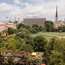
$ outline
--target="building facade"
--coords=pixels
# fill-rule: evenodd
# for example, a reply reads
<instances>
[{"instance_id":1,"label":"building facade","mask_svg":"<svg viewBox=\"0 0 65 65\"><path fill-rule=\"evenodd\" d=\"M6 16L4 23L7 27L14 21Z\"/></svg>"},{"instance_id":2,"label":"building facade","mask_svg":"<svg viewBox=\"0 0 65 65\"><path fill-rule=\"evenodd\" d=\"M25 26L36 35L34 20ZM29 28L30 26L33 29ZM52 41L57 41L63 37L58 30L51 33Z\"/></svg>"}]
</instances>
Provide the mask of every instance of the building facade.
<instances>
[{"instance_id":1,"label":"building facade","mask_svg":"<svg viewBox=\"0 0 65 65\"><path fill-rule=\"evenodd\" d=\"M44 22L46 21L46 18L25 18L23 22L25 25L29 25L30 26L35 25L44 26Z\"/></svg>"}]
</instances>

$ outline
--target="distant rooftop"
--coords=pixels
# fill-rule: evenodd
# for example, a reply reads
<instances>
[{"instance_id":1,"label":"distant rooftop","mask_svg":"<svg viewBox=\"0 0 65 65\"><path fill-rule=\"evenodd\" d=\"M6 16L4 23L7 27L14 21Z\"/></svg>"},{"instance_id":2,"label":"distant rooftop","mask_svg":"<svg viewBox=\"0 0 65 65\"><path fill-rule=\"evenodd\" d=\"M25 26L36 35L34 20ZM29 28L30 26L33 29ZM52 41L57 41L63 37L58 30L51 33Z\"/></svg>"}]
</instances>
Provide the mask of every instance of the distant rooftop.
<instances>
[{"instance_id":1,"label":"distant rooftop","mask_svg":"<svg viewBox=\"0 0 65 65\"><path fill-rule=\"evenodd\" d=\"M14 28L15 29L16 28L16 24L12 23L0 23L0 32L9 28Z\"/></svg>"}]
</instances>

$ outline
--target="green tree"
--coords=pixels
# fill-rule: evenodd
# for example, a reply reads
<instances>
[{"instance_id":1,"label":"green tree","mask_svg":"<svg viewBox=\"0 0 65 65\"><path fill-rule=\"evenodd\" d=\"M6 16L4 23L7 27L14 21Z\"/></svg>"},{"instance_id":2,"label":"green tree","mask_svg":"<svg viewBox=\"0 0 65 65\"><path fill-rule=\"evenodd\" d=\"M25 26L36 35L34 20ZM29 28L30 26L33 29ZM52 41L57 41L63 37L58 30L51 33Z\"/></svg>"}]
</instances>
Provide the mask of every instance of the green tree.
<instances>
[{"instance_id":1,"label":"green tree","mask_svg":"<svg viewBox=\"0 0 65 65\"><path fill-rule=\"evenodd\" d=\"M28 32L28 30L24 28L20 28L17 32L16 35L24 39L25 38L31 34L29 30Z\"/></svg>"},{"instance_id":2,"label":"green tree","mask_svg":"<svg viewBox=\"0 0 65 65\"><path fill-rule=\"evenodd\" d=\"M17 25L17 29L20 29L21 27L24 28L26 27L24 24L20 23Z\"/></svg>"},{"instance_id":3,"label":"green tree","mask_svg":"<svg viewBox=\"0 0 65 65\"><path fill-rule=\"evenodd\" d=\"M46 38L45 38L42 36L36 36L33 40L33 45L34 51L43 52L46 50L47 42Z\"/></svg>"},{"instance_id":4,"label":"green tree","mask_svg":"<svg viewBox=\"0 0 65 65\"><path fill-rule=\"evenodd\" d=\"M46 21L45 24L45 28L47 32L51 32L54 31L54 23L51 21Z\"/></svg>"},{"instance_id":5,"label":"green tree","mask_svg":"<svg viewBox=\"0 0 65 65\"><path fill-rule=\"evenodd\" d=\"M55 37L56 38L52 38L49 42L48 47L47 45L47 50L43 53L45 53L45 57L46 59L45 58L47 65L64 65L65 64L64 59L64 54L63 54L65 47L64 49L65 45L64 47L65 44L64 39Z\"/></svg>"},{"instance_id":6,"label":"green tree","mask_svg":"<svg viewBox=\"0 0 65 65\"><path fill-rule=\"evenodd\" d=\"M59 26L58 28L58 32L65 32L65 26L63 25L64 26Z\"/></svg>"},{"instance_id":7,"label":"green tree","mask_svg":"<svg viewBox=\"0 0 65 65\"><path fill-rule=\"evenodd\" d=\"M16 29L10 28L8 28L7 32L8 34L12 34L16 33Z\"/></svg>"},{"instance_id":8,"label":"green tree","mask_svg":"<svg viewBox=\"0 0 65 65\"><path fill-rule=\"evenodd\" d=\"M21 51L32 52L34 51L32 45L28 44L23 44L22 48L21 46Z\"/></svg>"},{"instance_id":9,"label":"green tree","mask_svg":"<svg viewBox=\"0 0 65 65\"><path fill-rule=\"evenodd\" d=\"M37 33L43 31L45 31L44 27L36 25L32 25L31 32L33 33Z\"/></svg>"},{"instance_id":10,"label":"green tree","mask_svg":"<svg viewBox=\"0 0 65 65\"><path fill-rule=\"evenodd\" d=\"M6 40L7 45L6 43L6 48L14 51L18 50L22 50L20 49L24 46L22 45L25 44L25 41L19 37L14 35L10 37Z\"/></svg>"},{"instance_id":11,"label":"green tree","mask_svg":"<svg viewBox=\"0 0 65 65\"><path fill-rule=\"evenodd\" d=\"M4 41L2 37L0 37L0 48L4 47L4 42L2 41Z\"/></svg>"}]
</instances>

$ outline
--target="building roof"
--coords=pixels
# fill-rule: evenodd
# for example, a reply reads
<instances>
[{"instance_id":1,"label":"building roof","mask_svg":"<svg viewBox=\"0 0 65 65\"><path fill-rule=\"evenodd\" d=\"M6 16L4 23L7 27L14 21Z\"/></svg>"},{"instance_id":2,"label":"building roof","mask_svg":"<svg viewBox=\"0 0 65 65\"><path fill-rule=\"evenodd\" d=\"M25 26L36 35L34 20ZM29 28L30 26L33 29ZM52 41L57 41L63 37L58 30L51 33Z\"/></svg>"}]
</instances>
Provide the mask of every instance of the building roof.
<instances>
[{"instance_id":1,"label":"building roof","mask_svg":"<svg viewBox=\"0 0 65 65\"><path fill-rule=\"evenodd\" d=\"M13 28L16 29L16 24L12 23L0 23L0 32L9 28Z\"/></svg>"}]
</instances>

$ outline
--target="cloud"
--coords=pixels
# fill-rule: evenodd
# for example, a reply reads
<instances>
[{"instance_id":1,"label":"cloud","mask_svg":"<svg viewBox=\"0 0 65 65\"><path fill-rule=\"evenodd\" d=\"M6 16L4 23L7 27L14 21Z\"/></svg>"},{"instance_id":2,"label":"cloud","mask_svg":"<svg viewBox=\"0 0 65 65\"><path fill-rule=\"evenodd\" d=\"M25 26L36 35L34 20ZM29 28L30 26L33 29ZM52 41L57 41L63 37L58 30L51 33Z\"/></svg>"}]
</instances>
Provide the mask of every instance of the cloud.
<instances>
[{"instance_id":1,"label":"cloud","mask_svg":"<svg viewBox=\"0 0 65 65\"><path fill-rule=\"evenodd\" d=\"M5 2L0 4L0 14L1 16L20 17L20 18L23 17L24 18L24 17L46 17L47 19L55 19L56 4L58 6L58 12L59 12L58 14L59 14L59 18L62 19L65 17L65 8L64 9L65 5L64 2L65 2L65 0L13 0L13 3L12 4L5 3ZM13 3L14 3L14 4Z\"/></svg>"},{"instance_id":2,"label":"cloud","mask_svg":"<svg viewBox=\"0 0 65 65\"><path fill-rule=\"evenodd\" d=\"M5 21L5 18L10 17L12 18L13 16L14 18L19 16L20 18L22 14L21 11L21 10L18 6L5 3L1 3L0 6L0 16L3 20L3 17ZM0 20L1 20L1 19L0 18Z\"/></svg>"},{"instance_id":3,"label":"cloud","mask_svg":"<svg viewBox=\"0 0 65 65\"><path fill-rule=\"evenodd\" d=\"M9 4L9 6L5 3L1 3L0 6L0 13L3 12L5 12L11 10L12 8Z\"/></svg>"},{"instance_id":4,"label":"cloud","mask_svg":"<svg viewBox=\"0 0 65 65\"><path fill-rule=\"evenodd\" d=\"M14 0L15 5L16 4L20 4L21 3L20 0Z\"/></svg>"}]
</instances>

